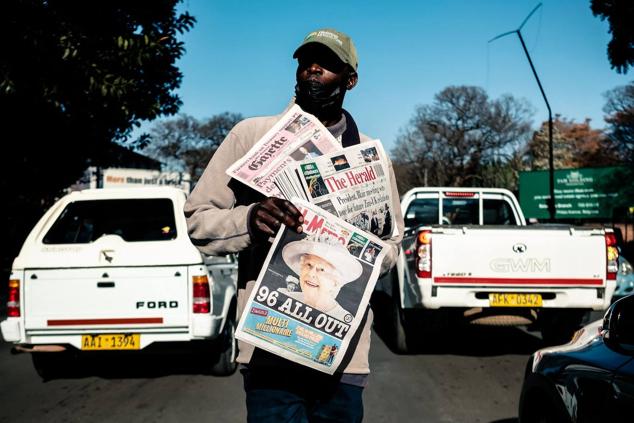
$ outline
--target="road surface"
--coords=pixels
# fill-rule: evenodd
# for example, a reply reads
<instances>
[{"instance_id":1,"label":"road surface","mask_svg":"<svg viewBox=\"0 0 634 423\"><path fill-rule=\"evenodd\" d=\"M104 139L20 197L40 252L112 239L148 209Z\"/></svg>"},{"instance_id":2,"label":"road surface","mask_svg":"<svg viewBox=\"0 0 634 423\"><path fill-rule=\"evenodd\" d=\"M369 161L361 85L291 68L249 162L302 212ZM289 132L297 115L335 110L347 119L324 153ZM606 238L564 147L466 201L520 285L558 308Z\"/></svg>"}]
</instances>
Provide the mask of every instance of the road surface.
<instances>
[{"instance_id":1,"label":"road surface","mask_svg":"<svg viewBox=\"0 0 634 423\"><path fill-rule=\"evenodd\" d=\"M57 379L42 381L35 372L28 354L10 355L10 344L2 342L0 346L0 422L68 421L115 422L173 422L190 421L243 422L246 418L240 373L224 378L200 375L187 357L175 357L167 355L86 360L72 373ZM516 421L518 400L524 368L529 354L542 345L536 335L514 328L492 328L474 327L450 332L444 339L434 338L425 342L423 350L407 355L397 355L390 350L379 336L373 335L371 361L373 372L364 395L365 409L365 422L391 422L395 421L512 423Z\"/></svg>"}]
</instances>

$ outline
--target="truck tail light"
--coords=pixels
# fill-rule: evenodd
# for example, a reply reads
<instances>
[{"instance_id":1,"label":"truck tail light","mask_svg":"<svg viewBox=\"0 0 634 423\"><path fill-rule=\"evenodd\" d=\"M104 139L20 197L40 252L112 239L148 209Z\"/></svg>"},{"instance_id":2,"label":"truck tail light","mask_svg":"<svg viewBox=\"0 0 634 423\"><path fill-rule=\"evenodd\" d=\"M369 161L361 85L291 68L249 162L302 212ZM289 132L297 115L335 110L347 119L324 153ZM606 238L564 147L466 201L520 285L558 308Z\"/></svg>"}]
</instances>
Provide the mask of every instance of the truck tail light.
<instances>
[{"instance_id":1,"label":"truck tail light","mask_svg":"<svg viewBox=\"0 0 634 423\"><path fill-rule=\"evenodd\" d=\"M10 279L8 285L8 290L7 313L8 317L18 317L21 315L20 308L20 280L16 279Z\"/></svg>"},{"instance_id":2,"label":"truck tail light","mask_svg":"<svg viewBox=\"0 0 634 423\"><path fill-rule=\"evenodd\" d=\"M618 261L619 253L617 247L617 242L616 237L614 233L609 232L605 234L606 248L606 270L607 280L616 280L617 276L618 268Z\"/></svg>"},{"instance_id":3,"label":"truck tail light","mask_svg":"<svg viewBox=\"0 0 634 423\"><path fill-rule=\"evenodd\" d=\"M207 276L193 276L192 280L193 284L193 313L210 313L210 294L209 281Z\"/></svg>"},{"instance_id":4,"label":"truck tail light","mask_svg":"<svg viewBox=\"0 0 634 423\"><path fill-rule=\"evenodd\" d=\"M456 198L472 198L476 196L476 192L453 192L448 191L444 192L445 197Z\"/></svg>"},{"instance_id":5,"label":"truck tail light","mask_svg":"<svg viewBox=\"0 0 634 423\"><path fill-rule=\"evenodd\" d=\"M416 272L418 277L423 278L431 278L432 266L431 262L432 246L431 230L421 230L417 237L416 260Z\"/></svg>"}]
</instances>

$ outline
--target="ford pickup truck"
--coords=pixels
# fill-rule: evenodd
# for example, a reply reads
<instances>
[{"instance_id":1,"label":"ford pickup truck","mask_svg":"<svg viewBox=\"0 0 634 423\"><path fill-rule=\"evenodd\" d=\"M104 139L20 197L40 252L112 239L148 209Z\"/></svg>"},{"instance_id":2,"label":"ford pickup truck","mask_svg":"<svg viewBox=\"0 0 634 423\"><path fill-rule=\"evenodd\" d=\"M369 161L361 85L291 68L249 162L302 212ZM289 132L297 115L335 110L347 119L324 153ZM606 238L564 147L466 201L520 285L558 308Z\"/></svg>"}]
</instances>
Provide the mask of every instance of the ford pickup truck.
<instances>
[{"instance_id":1,"label":"ford pickup truck","mask_svg":"<svg viewBox=\"0 0 634 423\"><path fill-rule=\"evenodd\" d=\"M0 323L3 339L14 344L13 351L32 353L34 368L44 378L65 365L70 365L77 356L115 350L137 351L165 347L193 352L205 373L224 375L235 372L236 342L234 336L236 316L236 281L237 265L233 256L214 257L201 255L189 239L182 209L186 198L184 191L166 187L96 189L73 192L63 197L47 211L29 234L12 266L8 290L7 318Z\"/></svg>"},{"instance_id":2,"label":"ford pickup truck","mask_svg":"<svg viewBox=\"0 0 634 423\"><path fill-rule=\"evenodd\" d=\"M553 344L568 341L589 310L606 310L610 304L616 283L618 253L614 234L611 229L600 227L579 227L567 225L527 225L515 196L509 191L501 188L413 188L402 197L401 205L406 227L401 253L395 269L379 281L376 288L392 297L390 314L394 348L405 353L427 333L442 329L447 324L463 322L487 325L526 325L541 330L543 341Z\"/></svg>"}]
</instances>

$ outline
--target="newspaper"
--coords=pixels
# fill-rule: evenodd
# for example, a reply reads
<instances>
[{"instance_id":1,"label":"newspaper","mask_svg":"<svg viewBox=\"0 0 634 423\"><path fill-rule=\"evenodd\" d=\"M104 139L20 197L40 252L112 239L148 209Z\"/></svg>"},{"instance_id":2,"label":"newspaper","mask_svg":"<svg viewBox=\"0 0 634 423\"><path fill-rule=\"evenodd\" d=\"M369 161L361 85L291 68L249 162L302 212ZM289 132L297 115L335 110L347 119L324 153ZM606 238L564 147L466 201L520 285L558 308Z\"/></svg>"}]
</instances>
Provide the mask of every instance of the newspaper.
<instances>
[{"instance_id":1,"label":"newspaper","mask_svg":"<svg viewBox=\"0 0 634 423\"><path fill-rule=\"evenodd\" d=\"M299 198L309 201L365 231L384 239L391 237L395 226L392 194L388 160L381 143L377 140L373 140L335 151L315 158L290 165L275 178L275 182L285 198L292 200Z\"/></svg>"},{"instance_id":2,"label":"newspaper","mask_svg":"<svg viewBox=\"0 0 634 423\"><path fill-rule=\"evenodd\" d=\"M316 206L300 200L295 203L304 216L303 232L299 234L283 226L276 237L243 312L236 334L237 338L292 361L326 373L332 374L339 369L350 342L363 320L371 294L377 281L387 245L378 238L363 232L346 222Z\"/></svg>"},{"instance_id":3,"label":"newspaper","mask_svg":"<svg viewBox=\"0 0 634 423\"><path fill-rule=\"evenodd\" d=\"M295 162L314 157L340 149L340 144L316 117L303 111L299 106L295 105L247 152L247 154L227 169L226 173L231 177L241 182L267 196L283 197L274 183L274 178L288 165Z\"/></svg>"}]
</instances>

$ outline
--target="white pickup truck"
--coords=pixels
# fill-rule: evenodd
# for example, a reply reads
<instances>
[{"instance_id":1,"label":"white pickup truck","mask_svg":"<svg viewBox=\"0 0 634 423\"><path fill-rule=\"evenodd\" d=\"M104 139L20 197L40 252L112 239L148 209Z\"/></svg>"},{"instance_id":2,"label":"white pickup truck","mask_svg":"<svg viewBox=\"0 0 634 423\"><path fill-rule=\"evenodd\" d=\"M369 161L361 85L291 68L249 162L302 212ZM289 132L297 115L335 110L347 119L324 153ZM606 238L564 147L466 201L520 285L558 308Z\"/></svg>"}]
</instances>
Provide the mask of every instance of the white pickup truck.
<instances>
[{"instance_id":1,"label":"white pickup truck","mask_svg":"<svg viewBox=\"0 0 634 423\"><path fill-rule=\"evenodd\" d=\"M14 344L13 352L32 352L34 367L44 379L65 364L71 364L78 354L95 354L107 350L143 350L149 347L171 347L177 351L183 347L199 360L202 371L224 376L235 371L236 342L234 336L236 313L236 281L237 265L233 256L203 257L189 239L182 209L186 198L184 191L166 187L85 190L68 194L47 211L30 233L12 267L9 283L7 317L0 325L3 339Z\"/></svg>"},{"instance_id":2,"label":"white pickup truck","mask_svg":"<svg viewBox=\"0 0 634 423\"><path fill-rule=\"evenodd\" d=\"M397 267L377 284L377 290L390 296L393 343L398 351L405 352L424 337L426 331L439 330L448 323L460 321L488 325L531 325L539 328L545 341L549 343L567 342L588 311L607 309L615 289L618 255L615 236L611 229L553 225L527 225L515 196L509 190L481 188L413 188L403 196L401 203L406 229Z\"/></svg>"}]
</instances>

